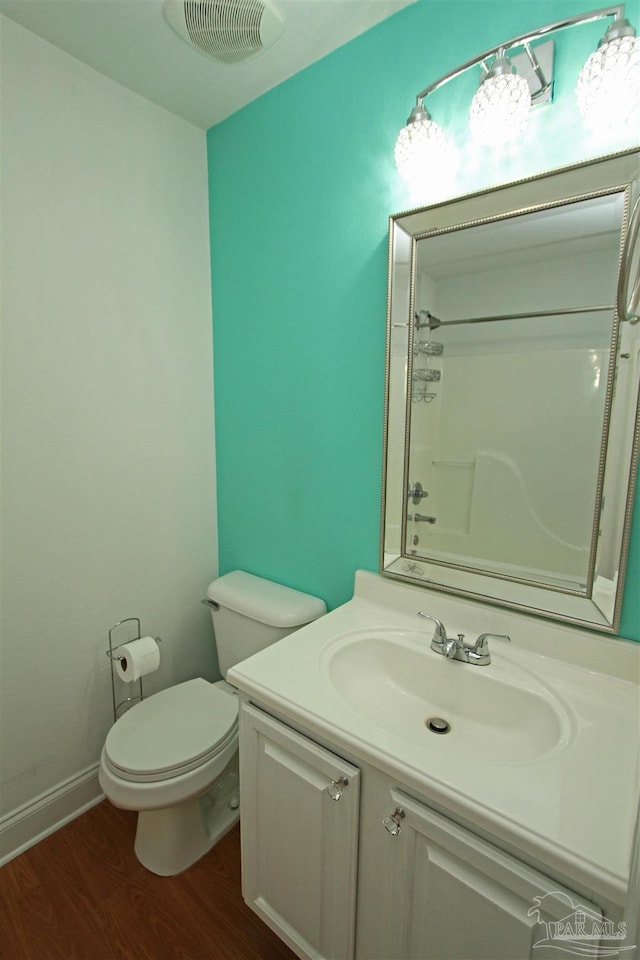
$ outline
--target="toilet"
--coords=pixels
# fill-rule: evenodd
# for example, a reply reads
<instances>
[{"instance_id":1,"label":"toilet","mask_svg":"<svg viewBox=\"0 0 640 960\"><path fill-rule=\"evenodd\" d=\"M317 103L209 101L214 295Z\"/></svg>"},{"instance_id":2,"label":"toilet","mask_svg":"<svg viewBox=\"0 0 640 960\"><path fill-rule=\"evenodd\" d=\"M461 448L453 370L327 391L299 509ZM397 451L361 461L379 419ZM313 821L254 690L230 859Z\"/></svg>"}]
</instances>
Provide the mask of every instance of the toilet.
<instances>
[{"instance_id":1,"label":"toilet","mask_svg":"<svg viewBox=\"0 0 640 960\"><path fill-rule=\"evenodd\" d=\"M239 818L238 775L238 692L225 679L212 683L199 677L176 685L144 699L121 716L109 731L100 759L99 780L104 794L116 807L138 811L135 852L141 864L159 876L172 876L186 869L212 848ZM220 672L224 678L231 667L327 612L323 600L238 570L214 580L207 589L207 602L211 608Z\"/></svg>"}]
</instances>

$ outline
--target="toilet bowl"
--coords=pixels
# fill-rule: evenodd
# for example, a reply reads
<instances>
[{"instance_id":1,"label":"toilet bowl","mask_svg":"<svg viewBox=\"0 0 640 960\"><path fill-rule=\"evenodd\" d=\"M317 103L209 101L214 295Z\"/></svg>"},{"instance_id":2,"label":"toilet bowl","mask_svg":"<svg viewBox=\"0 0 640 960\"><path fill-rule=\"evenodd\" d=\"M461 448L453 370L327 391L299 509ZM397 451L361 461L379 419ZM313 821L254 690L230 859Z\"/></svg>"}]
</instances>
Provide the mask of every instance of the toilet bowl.
<instances>
[{"instance_id":1,"label":"toilet bowl","mask_svg":"<svg viewBox=\"0 0 640 960\"><path fill-rule=\"evenodd\" d=\"M238 699L236 690L224 680L212 683L198 677L159 692L130 708L110 729L100 759L99 782L107 798L117 807L139 811L134 850L140 862L153 873L171 877L189 867L213 847L239 819L238 746ZM208 589L221 668L225 674L229 667L327 611L322 600L237 570L213 582Z\"/></svg>"},{"instance_id":2,"label":"toilet bowl","mask_svg":"<svg viewBox=\"0 0 640 960\"><path fill-rule=\"evenodd\" d=\"M239 805L237 762L238 734L238 707L236 692L222 680L215 685L198 678L167 689L146 699L123 715L110 731L102 751L99 778L104 793L116 807L139 811L134 850L140 862L151 871L162 876L174 875L187 868L209 850L237 822Z\"/></svg>"}]
</instances>

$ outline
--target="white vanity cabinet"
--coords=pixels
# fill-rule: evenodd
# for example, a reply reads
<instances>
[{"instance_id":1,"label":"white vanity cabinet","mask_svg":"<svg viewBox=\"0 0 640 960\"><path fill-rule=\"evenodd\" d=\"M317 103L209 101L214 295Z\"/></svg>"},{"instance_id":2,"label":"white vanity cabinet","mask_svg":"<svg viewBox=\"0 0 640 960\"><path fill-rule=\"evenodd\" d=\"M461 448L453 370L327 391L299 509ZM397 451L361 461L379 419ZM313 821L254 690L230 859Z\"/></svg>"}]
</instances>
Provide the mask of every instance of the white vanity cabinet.
<instances>
[{"instance_id":1,"label":"white vanity cabinet","mask_svg":"<svg viewBox=\"0 0 640 960\"><path fill-rule=\"evenodd\" d=\"M241 713L240 738L241 820L243 897L262 919L303 958L352 958L354 953L359 804L359 769L252 706L243 703Z\"/></svg>"},{"instance_id":2,"label":"white vanity cabinet","mask_svg":"<svg viewBox=\"0 0 640 960\"><path fill-rule=\"evenodd\" d=\"M364 822L361 843L361 868L367 889L359 901L358 935L356 956L364 960L514 960L557 958L559 946L571 946L565 939L546 944L547 934L569 937L576 920L575 904L585 913L583 928L592 949L598 941L591 937L593 923L603 920L601 910L571 891L404 793L386 784L377 790L371 806L370 822ZM376 883L367 883L366 876L376 876ZM545 926L563 921L557 928Z\"/></svg>"},{"instance_id":3,"label":"white vanity cabinet","mask_svg":"<svg viewBox=\"0 0 640 960\"><path fill-rule=\"evenodd\" d=\"M556 956L563 941L544 944L552 922L584 920L587 932L602 919L602 911L592 903L437 812L402 789L396 781L366 763L356 766L248 703L242 703L240 732L243 893L246 902L303 958L344 960L541 960Z\"/></svg>"}]
</instances>

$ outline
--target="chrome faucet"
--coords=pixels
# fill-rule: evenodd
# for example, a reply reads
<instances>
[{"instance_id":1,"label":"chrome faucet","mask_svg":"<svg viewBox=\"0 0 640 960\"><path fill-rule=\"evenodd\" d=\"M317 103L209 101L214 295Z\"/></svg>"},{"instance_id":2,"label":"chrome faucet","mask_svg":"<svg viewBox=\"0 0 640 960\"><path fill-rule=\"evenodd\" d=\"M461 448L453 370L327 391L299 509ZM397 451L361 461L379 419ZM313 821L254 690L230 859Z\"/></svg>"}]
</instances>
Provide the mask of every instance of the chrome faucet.
<instances>
[{"instance_id":1,"label":"chrome faucet","mask_svg":"<svg viewBox=\"0 0 640 960\"><path fill-rule=\"evenodd\" d=\"M448 638L446 629L441 620L422 611L418 611L418 615L435 623L435 628L431 644L431 649L449 659L454 659L475 665L488 665L491 661L491 656L488 645L488 638L494 638L510 641L510 636L486 633L480 634L473 645L464 642L464 634L458 634L457 638Z\"/></svg>"}]
</instances>

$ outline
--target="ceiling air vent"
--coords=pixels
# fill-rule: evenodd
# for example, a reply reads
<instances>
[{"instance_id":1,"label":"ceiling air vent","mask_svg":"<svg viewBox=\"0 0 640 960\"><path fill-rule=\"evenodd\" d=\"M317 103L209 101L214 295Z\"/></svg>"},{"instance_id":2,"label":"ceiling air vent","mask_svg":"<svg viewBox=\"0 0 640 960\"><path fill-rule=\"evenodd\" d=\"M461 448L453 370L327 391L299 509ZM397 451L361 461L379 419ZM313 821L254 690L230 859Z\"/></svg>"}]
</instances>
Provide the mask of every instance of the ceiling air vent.
<instances>
[{"instance_id":1,"label":"ceiling air vent","mask_svg":"<svg viewBox=\"0 0 640 960\"><path fill-rule=\"evenodd\" d=\"M171 27L192 46L215 60L228 64L238 63L251 57L275 43L283 31L283 24L279 15L259 0L166 0L163 9L166 18Z\"/></svg>"}]
</instances>

